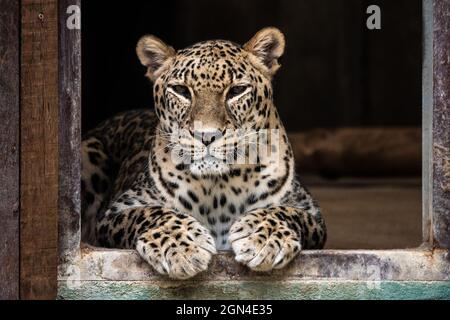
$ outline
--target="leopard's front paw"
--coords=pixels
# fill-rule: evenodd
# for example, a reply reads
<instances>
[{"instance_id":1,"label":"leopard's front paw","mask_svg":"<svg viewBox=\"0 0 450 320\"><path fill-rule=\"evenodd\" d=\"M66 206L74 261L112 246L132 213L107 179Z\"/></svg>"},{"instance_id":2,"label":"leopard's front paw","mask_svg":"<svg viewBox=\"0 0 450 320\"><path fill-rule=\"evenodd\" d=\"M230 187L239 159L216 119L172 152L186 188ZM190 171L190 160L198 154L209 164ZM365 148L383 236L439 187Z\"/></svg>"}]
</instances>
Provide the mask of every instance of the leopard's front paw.
<instances>
[{"instance_id":1,"label":"leopard's front paw","mask_svg":"<svg viewBox=\"0 0 450 320\"><path fill-rule=\"evenodd\" d=\"M214 241L208 230L192 217L173 215L173 217L165 218L159 223L157 227L143 234L139 239L137 243L137 249L141 256L156 270L163 275L167 275L172 278L181 280L188 279L207 269L212 257L216 252Z\"/></svg>"},{"instance_id":2,"label":"leopard's front paw","mask_svg":"<svg viewBox=\"0 0 450 320\"><path fill-rule=\"evenodd\" d=\"M260 209L252 212L235 222L230 231L230 240L233 250L236 255L236 260L246 265L254 271L269 271L273 269L280 269L287 265L299 252L301 248L301 241L285 220L281 219L277 215L277 209Z\"/></svg>"}]
</instances>

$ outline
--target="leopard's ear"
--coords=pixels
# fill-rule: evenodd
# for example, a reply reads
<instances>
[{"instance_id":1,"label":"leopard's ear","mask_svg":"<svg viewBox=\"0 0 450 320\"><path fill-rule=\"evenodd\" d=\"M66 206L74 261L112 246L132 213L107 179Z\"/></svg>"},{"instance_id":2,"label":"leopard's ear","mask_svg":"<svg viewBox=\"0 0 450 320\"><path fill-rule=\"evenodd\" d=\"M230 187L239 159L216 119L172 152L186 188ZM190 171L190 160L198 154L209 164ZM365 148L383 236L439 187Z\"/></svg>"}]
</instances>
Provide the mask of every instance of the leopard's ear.
<instances>
[{"instance_id":1,"label":"leopard's ear","mask_svg":"<svg viewBox=\"0 0 450 320\"><path fill-rule=\"evenodd\" d=\"M167 66L175 55L176 55L176 51L171 47L166 44L158 38L152 35L146 35L140 39L137 45L136 51L139 59L142 64L148 68L147 76L153 81L154 81L160 76L162 72Z\"/></svg>"},{"instance_id":2,"label":"leopard's ear","mask_svg":"<svg viewBox=\"0 0 450 320\"><path fill-rule=\"evenodd\" d=\"M273 76L280 67L278 60L284 53L285 47L285 38L283 34L279 29L273 27L269 27L261 30L248 42L244 45L244 49L249 52L252 53L267 70L270 76Z\"/></svg>"}]
</instances>

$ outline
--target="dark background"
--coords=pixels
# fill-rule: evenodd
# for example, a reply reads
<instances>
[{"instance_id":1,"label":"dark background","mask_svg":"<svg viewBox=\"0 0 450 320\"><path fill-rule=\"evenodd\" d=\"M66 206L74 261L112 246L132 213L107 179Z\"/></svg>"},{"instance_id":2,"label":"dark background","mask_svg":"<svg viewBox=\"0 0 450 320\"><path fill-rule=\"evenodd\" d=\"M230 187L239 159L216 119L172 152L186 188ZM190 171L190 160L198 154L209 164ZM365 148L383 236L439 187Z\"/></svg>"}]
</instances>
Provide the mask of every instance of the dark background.
<instances>
[{"instance_id":1,"label":"dark background","mask_svg":"<svg viewBox=\"0 0 450 320\"><path fill-rule=\"evenodd\" d=\"M421 0L374 1L356 0L285 0L269 1L247 0L218 0L127 1L125 5L116 5L112 2L86 0L82 2L83 24L83 130L90 129L100 121L119 111L137 108L151 108L153 103L151 87L135 54L135 46L139 38L146 33L154 34L179 50L198 41L218 38L232 40L242 44L249 40L258 30L266 26L276 26L285 33L287 40L287 51L282 61L283 67L275 79L275 96L277 107L289 131L300 131L315 128L328 128L352 126L421 126ZM366 27L366 8L371 4L378 4L382 11L382 30L369 31Z\"/></svg>"},{"instance_id":2,"label":"dark background","mask_svg":"<svg viewBox=\"0 0 450 320\"><path fill-rule=\"evenodd\" d=\"M260 29L267 26L276 26L286 34L287 49L282 61L283 67L275 78L275 101L282 118L289 131L298 167L297 171L322 207L329 232L328 249L381 249L415 247L421 243L421 137L422 9L420 0L277 0L269 1L247 0L198 0L144 1L130 0L115 7L111 1L85 0L83 4L83 127L85 131L104 119L122 110L141 108L152 108L153 102L151 86L136 56L135 47L139 38L147 33L154 34L176 48L180 49L202 40L221 38L244 44ZM366 27L366 8L372 4L379 4L382 14L382 30L369 31Z\"/></svg>"}]
</instances>

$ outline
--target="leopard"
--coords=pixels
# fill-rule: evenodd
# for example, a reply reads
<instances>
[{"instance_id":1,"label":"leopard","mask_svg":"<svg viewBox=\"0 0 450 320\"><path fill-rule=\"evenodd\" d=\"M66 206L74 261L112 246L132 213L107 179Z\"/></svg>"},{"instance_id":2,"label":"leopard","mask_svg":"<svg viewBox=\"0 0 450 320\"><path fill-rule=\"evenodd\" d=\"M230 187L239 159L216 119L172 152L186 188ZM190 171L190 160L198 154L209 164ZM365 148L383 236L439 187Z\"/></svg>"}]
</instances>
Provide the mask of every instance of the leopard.
<instances>
[{"instance_id":1,"label":"leopard","mask_svg":"<svg viewBox=\"0 0 450 320\"><path fill-rule=\"evenodd\" d=\"M154 100L153 108L125 111L105 121L84 135L82 142L82 165L81 184L82 206L82 241L93 246L108 248L133 250L159 274L178 280L190 279L207 270L214 256L223 251L231 252L237 262L256 272L268 272L284 268L304 250L319 250L324 248L327 236L326 228L320 207L297 175L293 151L285 128L274 103L273 82L286 48L285 35L275 27L266 27L258 32L244 45L224 40L203 41L181 50L176 50L154 35L144 35L136 46L137 56L151 84ZM250 139L261 134L268 148L254 148L260 142Z\"/></svg>"}]
</instances>

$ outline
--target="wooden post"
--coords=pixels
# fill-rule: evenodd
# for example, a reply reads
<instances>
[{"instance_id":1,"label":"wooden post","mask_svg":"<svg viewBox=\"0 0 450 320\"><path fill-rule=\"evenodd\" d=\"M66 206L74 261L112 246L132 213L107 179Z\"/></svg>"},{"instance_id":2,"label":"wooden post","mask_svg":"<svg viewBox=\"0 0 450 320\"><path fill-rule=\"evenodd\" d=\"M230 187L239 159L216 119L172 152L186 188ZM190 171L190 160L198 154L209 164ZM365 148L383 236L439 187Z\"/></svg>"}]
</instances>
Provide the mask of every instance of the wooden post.
<instances>
[{"instance_id":1,"label":"wooden post","mask_svg":"<svg viewBox=\"0 0 450 320\"><path fill-rule=\"evenodd\" d=\"M0 0L0 121L0 161L1 173L0 200L0 300L18 299L19 295L19 116L20 112L19 99L20 81L19 76L20 20L20 8L19 1Z\"/></svg>"},{"instance_id":2,"label":"wooden post","mask_svg":"<svg viewBox=\"0 0 450 320\"><path fill-rule=\"evenodd\" d=\"M59 213L59 251L60 265L77 254L80 248L80 233L81 201L80 197L81 165L81 43L81 30L68 28L66 24L68 16L67 9L71 6L77 6L81 9L81 0L59 0L59 107L60 113L59 130L60 134L59 149Z\"/></svg>"},{"instance_id":3,"label":"wooden post","mask_svg":"<svg viewBox=\"0 0 450 320\"><path fill-rule=\"evenodd\" d=\"M450 0L435 0L433 4L433 104L434 108L433 113L433 207L432 225L434 245L443 248L450 249L450 17Z\"/></svg>"},{"instance_id":4,"label":"wooden post","mask_svg":"<svg viewBox=\"0 0 450 320\"><path fill-rule=\"evenodd\" d=\"M22 42L21 65L21 203L20 276L20 298L25 299L52 299L56 298L57 278L57 244L58 208L58 53L58 11L57 0L22 0Z\"/></svg>"}]
</instances>

